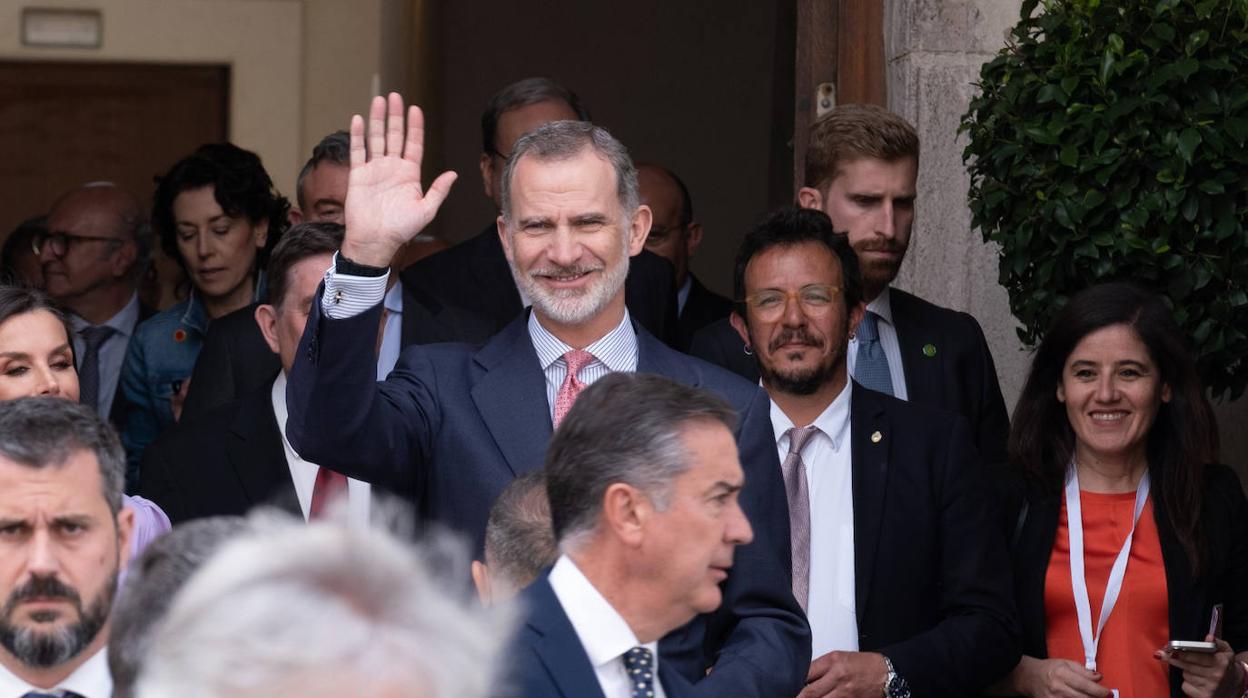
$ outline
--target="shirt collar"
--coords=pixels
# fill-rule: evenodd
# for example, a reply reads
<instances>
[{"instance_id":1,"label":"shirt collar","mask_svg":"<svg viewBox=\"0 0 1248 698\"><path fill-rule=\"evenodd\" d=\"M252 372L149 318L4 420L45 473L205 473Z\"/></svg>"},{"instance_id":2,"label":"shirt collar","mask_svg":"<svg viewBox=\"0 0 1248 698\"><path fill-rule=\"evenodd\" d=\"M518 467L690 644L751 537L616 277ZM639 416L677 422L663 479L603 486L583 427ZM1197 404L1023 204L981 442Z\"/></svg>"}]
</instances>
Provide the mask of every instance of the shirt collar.
<instances>
[{"instance_id":1,"label":"shirt collar","mask_svg":"<svg viewBox=\"0 0 1248 698\"><path fill-rule=\"evenodd\" d=\"M834 450L839 451L844 437L848 434L850 423L851 381L847 380L846 384L838 395L811 424L816 427L831 440ZM770 407L770 412L774 435L778 447L782 445L787 449L787 431L796 426L772 399Z\"/></svg>"},{"instance_id":2,"label":"shirt collar","mask_svg":"<svg viewBox=\"0 0 1248 698\"><path fill-rule=\"evenodd\" d=\"M137 293L133 293L127 304L113 316L102 324L113 328L119 334L127 338L131 336L135 327L138 323L140 312L140 305ZM76 332L92 324L75 314L70 313L69 318L72 329Z\"/></svg>"},{"instance_id":3,"label":"shirt collar","mask_svg":"<svg viewBox=\"0 0 1248 698\"><path fill-rule=\"evenodd\" d=\"M891 312L890 287L886 286L884 290L873 300L866 306L866 310L874 313L881 319L891 326L894 325Z\"/></svg>"},{"instance_id":4,"label":"shirt collar","mask_svg":"<svg viewBox=\"0 0 1248 698\"><path fill-rule=\"evenodd\" d=\"M639 646L647 647L654 657L656 673L658 660L657 641L641 645L629 625L568 556L564 555L559 558L549 575L549 581L564 611L576 632L592 664L596 669L620 657L633 648Z\"/></svg>"},{"instance_id":5,"label":"shirt collar","mask_svg":"<svg viewBox=\"0 0 1248 698\"><path fill-rule=\"evenodd\" d=\"M636 332L632 326L629 313L626 308L621 322L611 331L585 348L591 354L612 371L632 371L636 369L637 346ZM534 312L529 313L528 330L543 372L573 348L549 332L538 320Z\"/></svg>"},{"instance_id":6,"label":"shirt collar","mask_svg":"<svg viewBox=\"0 0 1248 698\"><path fill-rule=\"evenodd\" d=\"M87 698L106 698L112 694L112 680L108 669L106 648L102 648L93 655L53 689L39 689L13 674L6 667L0 666L0 698L17 698L31 691L56 694L61 691L71 691Z\"/></svg>"}]
</instances>

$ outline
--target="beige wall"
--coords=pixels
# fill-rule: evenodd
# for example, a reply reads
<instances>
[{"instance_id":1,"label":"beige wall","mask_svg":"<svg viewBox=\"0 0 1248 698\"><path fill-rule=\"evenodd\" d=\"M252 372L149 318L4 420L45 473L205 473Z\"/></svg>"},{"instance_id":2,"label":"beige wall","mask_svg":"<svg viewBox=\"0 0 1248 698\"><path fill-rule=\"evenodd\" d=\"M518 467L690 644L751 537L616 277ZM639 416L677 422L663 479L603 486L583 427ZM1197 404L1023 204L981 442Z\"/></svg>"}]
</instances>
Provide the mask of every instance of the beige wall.
<instances>
[{"instance_id":1,"label":"beige wall","mask_svg":"<svg viewBox=\"0 0 1248 698\"><path fill-rule=\"evenodd\" d=\"M346 126L352 113L365 111L372 88L393 89L404 87L407 76L406 48L411 29L408 0L147 0L0 0L0 58L26 60L118 61L227 64L231 67L230 140L260 154L280 190L293 196L294 179L312 146L326 133ZM103 45L97 49L53 49L21 46L20 13L26 7L97 9L103 13Z\"/></svg>"}]
</instances>

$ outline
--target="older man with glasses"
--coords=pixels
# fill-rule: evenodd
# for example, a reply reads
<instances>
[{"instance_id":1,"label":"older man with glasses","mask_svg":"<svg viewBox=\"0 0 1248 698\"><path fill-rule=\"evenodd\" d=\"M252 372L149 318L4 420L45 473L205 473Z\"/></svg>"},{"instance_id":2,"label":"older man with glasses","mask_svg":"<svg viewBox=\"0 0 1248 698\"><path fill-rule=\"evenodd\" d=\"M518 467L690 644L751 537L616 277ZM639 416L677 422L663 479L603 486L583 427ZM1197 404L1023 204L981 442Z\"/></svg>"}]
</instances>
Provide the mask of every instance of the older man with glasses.
<instances>
[{"instance_id":1,"label":"older man with glasses","mask_svg":"<svg viewBox=\"0 0 1248 698\"><path fill-rule=\"evenodd\" d=\"M80 402L89 405L105 418L114 413L114 396L128 341L137 323L152 313L140 304L136 290L148 261L150 245L146 218L134 196L112 183L91 183L62 195L49 212L47 229L33 236L32 245L41 262L47 293L68 310L74 331L74 346L80 380Z\"/></svg>"}]
</instances>

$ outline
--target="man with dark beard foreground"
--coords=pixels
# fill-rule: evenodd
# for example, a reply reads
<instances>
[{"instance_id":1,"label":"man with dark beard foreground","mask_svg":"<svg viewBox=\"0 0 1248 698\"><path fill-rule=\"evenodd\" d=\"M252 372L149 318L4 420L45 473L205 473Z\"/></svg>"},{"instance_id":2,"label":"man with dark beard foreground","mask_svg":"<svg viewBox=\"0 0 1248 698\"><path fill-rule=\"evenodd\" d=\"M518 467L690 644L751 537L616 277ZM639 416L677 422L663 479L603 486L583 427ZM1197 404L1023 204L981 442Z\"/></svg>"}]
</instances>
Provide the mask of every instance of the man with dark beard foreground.
<instances>
[{"instance_id":1,"label":"man with dark beard foreground","mask_svg":"<svg viewBox=\"0 0 1248 698\"><path fill-rule=\"evenodd\" d=\"M89 407L67 401L31 397L0 403L0 599L0 698L55 695L65 698L109 698L112 687L106 661L107 626L118 578L133 526L133 510L121 508L125 460L117 435Z\"/></svg>"},{"instance_id":2,"label":"man with dark beard foreground","mask_svg":"<svg viewBox=\"0 0 1248 698\"><path fill-rule=\"evenodd\" d=\"M866 389L848 379L846 349L863 316L863 285L856 256L844 236L834 234L830 219L821 211L790 208L775 212L747 234L736 261L734 285L739 304L730 321L754 354L764 386L771 398L771 419L789 502L794 595L806 611L812 631L812 662L802 696L972 696L1011 669L1019 654L1004 543L991 520L983 470L965 417L928 409Z\"/></svg>"}]
</instances>

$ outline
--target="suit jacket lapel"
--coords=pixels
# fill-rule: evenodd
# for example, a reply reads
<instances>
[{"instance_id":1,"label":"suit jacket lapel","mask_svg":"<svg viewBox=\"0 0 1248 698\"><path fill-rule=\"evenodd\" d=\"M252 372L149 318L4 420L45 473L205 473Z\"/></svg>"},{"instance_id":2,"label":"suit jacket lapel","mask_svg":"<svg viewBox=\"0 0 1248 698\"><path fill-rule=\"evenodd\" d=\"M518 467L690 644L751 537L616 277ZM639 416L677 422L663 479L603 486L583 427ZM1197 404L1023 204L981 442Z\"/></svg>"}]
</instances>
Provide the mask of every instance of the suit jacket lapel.
<instances>
[{"instance_id":1,"label":"suit jacket lapel","mask_svg":"<svg viewBox=\"0 0 1248 698\"><path fill-rule=\"evenodd\" d=\"M860 617L866 613L866 603L872 580L885 499L891 441L901 436L892 433L879 396L853 382L851 397L851 443L855 562L856 608Z\"/></svg>"},{"instance_id":2,"label":"suit jacket lapel","mask_svg":"<svg viewBox=\"0 0 1248 698\"><path fill-rule=\"evenodd\" d=\"M890 289L890 304L905 376L908 401L924 404L943 404L939 391L942 384L939 374L939 358L925 357L922 352L922 347L930 343L936 346L938 337L927 336L923 319L914 307L913 298L909 293L895 289Z\"/></svg>"},{"instance_id":3,"label":"suit jacket lapel","mask_svg":"<svg viewBox=\"0 0 1248 698\"><path fill-rule=\"evenodd\" d=\"M602 691L585 649L546 578L542 577L537 580L526 595L531 603L527 629L535 635L532 646L560 691L560 695L569 698L603 696Z\"/></svg>"},{"instance_id":4,"label":"suit jacket lapel","mask_svg":"<svg viewBox=\"0 0 1248 698\"><path fill-rule=\"evenodd\" d=\"M527 329L527 313L523 313L486 344L474 357L474 361L484 372L474 380L471 390L472 400L513 473L519 475L542 465L546 446L553 432L546 392L546 381Z\"/></svg>"},{"instance_id":5,"label":"suit jacket lapel","mask_svg":"<svg viewBox=\"0 0 1248 698\"><path fill-rule=\"evenodd\" d=\"M243 399L231 427L226 447L229 464L234 470L251 505L273 504L302 517L287 461L284 447L269 397L270 392L267 383L266 388Z\"/></svg>"},{"instance_id":6,"label":"suit jacket lapel","mask_svg":"<svg viewBox=\"0 0 1248 698\"><path fill-rule=\"evenodd\" d=\"M684 384L696 387L700 384L699 376L690 372L687 365L682 365L672 360L676 358L685 359L684 355L678 353L660 341L634 321L633 325L637 335L638 353L638 372L658 374Z\"/></svg>"}]
</instances>

